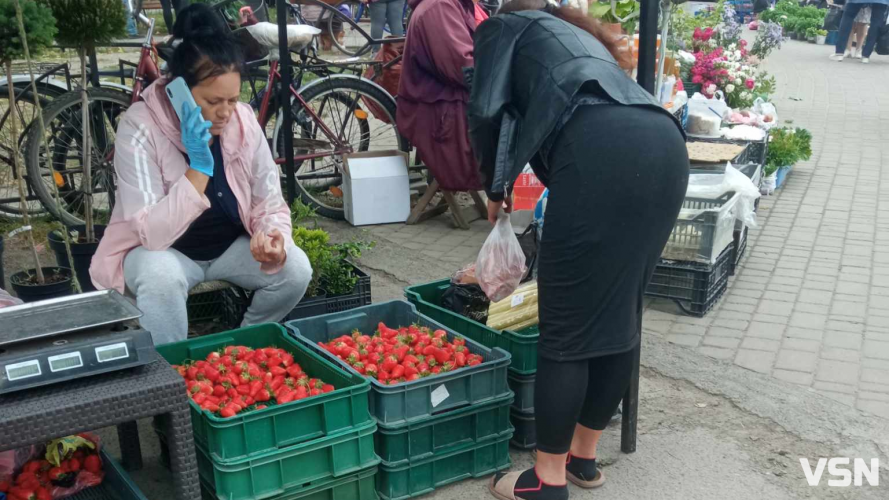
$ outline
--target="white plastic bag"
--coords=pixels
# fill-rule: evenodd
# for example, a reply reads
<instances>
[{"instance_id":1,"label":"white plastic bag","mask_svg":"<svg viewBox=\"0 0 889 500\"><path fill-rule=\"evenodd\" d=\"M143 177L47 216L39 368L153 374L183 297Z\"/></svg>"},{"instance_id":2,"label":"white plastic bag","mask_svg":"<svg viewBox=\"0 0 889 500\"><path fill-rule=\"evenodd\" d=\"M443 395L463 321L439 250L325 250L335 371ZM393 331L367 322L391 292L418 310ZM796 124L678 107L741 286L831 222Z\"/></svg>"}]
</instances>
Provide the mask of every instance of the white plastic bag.
<instances>
[{"instance_id":1,"label":"white plastic bag","mask_svg":"<svg viewBox=\"0 0 889 500\"><path fill-rule=\"evenodd\" d=\"M294 50L299 50L310 44L315 36L320 34L321 30L312 26L306 25L287 25L287 38L288 46ZM259 43L271 49L276 49L279 47L278 40L278 28L277 24L266 22L259 23L246 27L251 36Z\"/></svg>"},{"instance_id":2,"label":"white plastic bag","mask_svg":"<svg viewBox=\"0 0 889 500\"><path fill-rule=\"evenodd\" d=\"M762 98L757 98L754 102L752 111L758 115L757 124L759 127L765 130L769 130L777 124L778 118L776 107L772 103L766 102Z\"/></svg>"},{"instance_id":3,"label":"white plastic bag","mask_svg":"<svg viewBox=\"0 0 889 500\"><path fill-rule=\"evenodd\" d=\"M689 99L689 114L712 116L718 117L722 121L730 112L730 108L726 103L723 95L721 91L717 91L713 98L708 98L702 94L696 93Z\"/></svg>"},{"instance_id":4,"label":"white plastic bag","mask_svg":"<svg viewBox=\"0 0 889 500\"><path fill-rule=\"evenodd\" d=\"M489 235L479 253L476 262L475 273L478 283L489 299L496 302L502 300L514 292L526 272L526 259L521 246L513 230L509 219L509 215L501 212L498 217L495 227Z\"/></svg>"},{"instance_id":5,"label":"white plastic bag","mask_svg":"<svg viewBox=\"0 0 889 500\"><path fill-rule=\"evenodd\" d=\"M748 227L757 227L754 203L761 195L759 189L753 184L752 180L731 165L727 163L724 176L710 174L690 175L687 191L688 197L716 199L728 192L734 192L740 196L735 211L735 217Z\"/></svg>"},{"instance_id":6,"label":"white plastic bag","mask_svg":"<svg viewBox=\"0 0 889 500\"><path fill-rule=\"evenodd\" d=\"M722 129L722 134L726 139L751 141L755 142L762 141L765 137L765 131L760 128L748 125L738 125L734 127Z\"/></svg>"},{"instance_id":7,"label":"white plastic bag","mask_svg":"<svg viewBox=\"0 0 889 500\"><path fill-rule=\"evenodd\" d=\"M777 172L773 172L773 173L769 175L764 177L761 187L761 195L769 195L773 194L776 189L777 183Z\"/></svg>"}]
</instances>

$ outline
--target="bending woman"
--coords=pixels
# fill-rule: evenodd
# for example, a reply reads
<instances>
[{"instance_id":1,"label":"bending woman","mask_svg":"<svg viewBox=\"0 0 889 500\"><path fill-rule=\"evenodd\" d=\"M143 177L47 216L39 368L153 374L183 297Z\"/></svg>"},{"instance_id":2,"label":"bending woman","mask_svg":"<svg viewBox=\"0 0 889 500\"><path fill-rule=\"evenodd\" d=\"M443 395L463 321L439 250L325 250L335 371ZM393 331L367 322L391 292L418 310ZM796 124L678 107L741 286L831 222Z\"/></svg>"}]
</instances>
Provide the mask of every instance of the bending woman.
<instances>
[{"instance_id":1,"label":"bending woman","mask_svg":"<svg viewBox=\"0 0 889 500\"><path fill-rule=\"evenodd\" d=\"M173 34L181 40L170 61L171 78L183 77L199 107L186 113L182 125L164 91L169 79L161 79L144 90L141 101L131 106L119 125L115 143L115 168L118 178L117 203L89 271L96 287L130 291L144 314L140 324L152 333L155 345L186 339L188 322L186 304L189 289L204 281L223 280L256 292L242 323L247 325L280 320L301 300L311 277L311 267L305 254L293 244L289 210L282 196L278 172L262 130L249 106L239 102L243 59L239 46L213 9L204 4L193 4L179 13Z\"/></svg>"},{"instance_id":2,"label":"bending woman","mask_svg":"<svg viewBox=\"0 0 889 500\"><path fill-rule=\"evenodd\" d=\"M596 466L598 440L628 388L633 367L633 351L640 341L643 293L675 222L686 192L689 165L683 133L678 122L648 93L626 76L617 61L623 60L616 43L599 24L578 10L536 0L511 0L498 14L480 26L475 37L475 65L469 109L470 136L486 185L489 219L493 222L503 206L510 211L512 184L528 161L549 191L546 218L539 254L539 304L540 334L535 396L537 440L536 468L496 475L490 487L495 497L507 500L567 499L566 479L586 489L601 485L605 478Z\"/></svg>"}]
</instances>

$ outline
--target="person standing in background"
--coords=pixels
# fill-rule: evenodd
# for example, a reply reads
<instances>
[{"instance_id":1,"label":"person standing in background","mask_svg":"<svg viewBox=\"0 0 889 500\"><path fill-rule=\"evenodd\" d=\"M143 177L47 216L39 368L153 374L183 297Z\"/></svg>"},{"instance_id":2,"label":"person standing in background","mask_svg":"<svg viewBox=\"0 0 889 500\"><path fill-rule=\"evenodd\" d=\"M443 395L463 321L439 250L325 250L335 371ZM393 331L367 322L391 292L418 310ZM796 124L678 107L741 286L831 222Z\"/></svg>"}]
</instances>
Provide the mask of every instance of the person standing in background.
<instances>
[{"instance_id":1,"label":"person standing in background","mask_svg":"<svg viewBox=\"0 0 889 500\"><path fill-rule=\"evenodd\" d=\"M870 7L870 28L863 44L860 38L858 42L859 52L854 56L860 56L862 64L867 64L876 44L879 35L886 23L887 11L889 11L889 0L847 0L843 13L838 34L835 53L829 57L835 61L842 62L844 58L854 26L858 20L858 16L864 10Z\"/></svg>"},{"instance_id":2,"label":"person standing in background","mask_svg":"<svg viewBox=\"0 0 889 500\"><path fill-rule=\"evenodd\" d=\"M127 19L127 24L126 29L129 37L134 38L139 36L135 20L130 2L132 0L122 0L126 11Z\"/></svg>"},{"instance_id":3,"label":"person standing in background","mask_svg":"<svg viewBox=\"0 0 889 500\"><path fill-rule=\"evenodd\" d=\"M390 35L399 39L404 36L404 27L403 20L404 14L405 0L359 0L363 3L367 4L370 12L371 24L371 37L375 40L383 39L384 33L384 28L388 23ZM381 45L375 45L373 51L375 55L380 50Z\"/></svg>"}]
</instances>

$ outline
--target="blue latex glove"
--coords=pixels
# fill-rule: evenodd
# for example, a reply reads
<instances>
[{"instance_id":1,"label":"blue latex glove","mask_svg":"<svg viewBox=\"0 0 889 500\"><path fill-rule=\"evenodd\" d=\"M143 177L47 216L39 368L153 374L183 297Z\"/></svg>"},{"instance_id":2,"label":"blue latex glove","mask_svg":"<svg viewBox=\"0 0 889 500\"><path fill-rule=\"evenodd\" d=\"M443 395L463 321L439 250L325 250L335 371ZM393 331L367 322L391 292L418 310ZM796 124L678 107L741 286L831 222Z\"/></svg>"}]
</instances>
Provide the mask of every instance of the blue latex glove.
<instances>
[{"instance_id":1,"label":"blue latex glove","mask_svg":"<svg viewBox=\"0 0 889 500\"><path fill-rule=\"evenodd\" d=\"M189 110L187 104L183 104L183 112L184 120L180 123L181 139L189 158L191 168L212 178L214 169L214 160L209 146L211 122L204 120L199 106Z\"/></svg>"}]
</instances>

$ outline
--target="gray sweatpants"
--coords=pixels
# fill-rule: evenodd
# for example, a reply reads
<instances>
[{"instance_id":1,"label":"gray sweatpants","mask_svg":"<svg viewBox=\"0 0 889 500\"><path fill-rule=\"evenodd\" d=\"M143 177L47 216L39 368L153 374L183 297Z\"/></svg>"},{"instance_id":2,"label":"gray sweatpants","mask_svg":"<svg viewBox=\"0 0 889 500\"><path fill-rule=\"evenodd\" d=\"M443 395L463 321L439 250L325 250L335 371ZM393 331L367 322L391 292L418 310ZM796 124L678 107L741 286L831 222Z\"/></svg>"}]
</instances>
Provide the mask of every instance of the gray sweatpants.
<instances>
[{"instance_id":1,"label":"gray sweatpants","mask_svg":"<svg viewBox=\"0 0 889 500\"><path fill-rule=\"evenodd\" d=\"M281 321L303 297L312 275L312 269L304 251L294 246L288 247L286 264L276 274L265 274L251 254L249 237L241 236L219 258L211 261L193 261L176 250L150 251L141 246L131 250L124 260L124 274L128 291L136 296L136 305L143 313L140 324L151 332L155 345L183 340L187 338L188 321L186 305L189 289L205 281L222 280L255 292L252 302L243 319L242 326Z\"/></svg>"}]
</instances>

